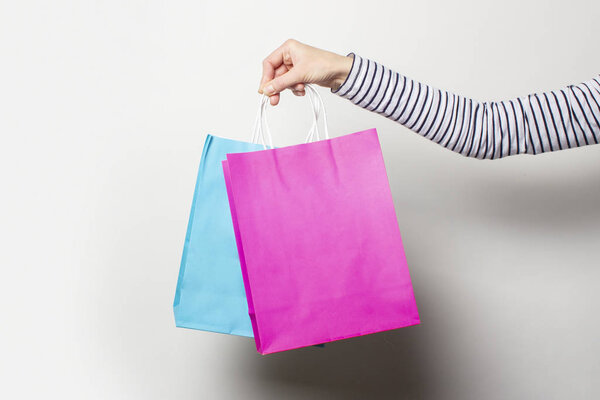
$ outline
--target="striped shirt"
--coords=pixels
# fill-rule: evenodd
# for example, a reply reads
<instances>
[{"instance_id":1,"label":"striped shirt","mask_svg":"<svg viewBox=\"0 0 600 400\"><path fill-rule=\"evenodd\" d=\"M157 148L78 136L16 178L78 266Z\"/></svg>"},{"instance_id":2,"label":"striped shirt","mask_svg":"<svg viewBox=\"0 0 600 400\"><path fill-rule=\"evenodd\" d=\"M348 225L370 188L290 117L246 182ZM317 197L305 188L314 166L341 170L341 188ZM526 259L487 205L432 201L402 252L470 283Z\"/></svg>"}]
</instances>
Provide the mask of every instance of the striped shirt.
<instances>
[{"instance_id":1,"label":"striped shirt","mask_svg":"<svg viewBox=\"0 0 600 400\"><path fill-rule=\"evenodd\" d=\"M374 61L349 53L355 57L351 70L344 83L333 92L368 110L382 114L446 148L466 156L481 159L493 159L520 154L535 154L600 143L600 76L576 85L571 85L559 90L531 94L504 101L481 102L431 87L402 75Z\"/></svg>"}]
</instances>

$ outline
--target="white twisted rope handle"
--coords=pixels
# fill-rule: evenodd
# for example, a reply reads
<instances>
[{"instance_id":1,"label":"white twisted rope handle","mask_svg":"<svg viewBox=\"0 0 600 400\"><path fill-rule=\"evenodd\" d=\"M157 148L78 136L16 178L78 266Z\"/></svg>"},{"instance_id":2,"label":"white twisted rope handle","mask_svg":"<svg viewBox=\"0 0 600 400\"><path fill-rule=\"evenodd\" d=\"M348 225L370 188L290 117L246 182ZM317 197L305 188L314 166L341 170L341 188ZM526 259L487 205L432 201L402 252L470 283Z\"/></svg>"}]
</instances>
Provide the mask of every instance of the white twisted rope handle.
<instances>
[{"instance_id":1,"label":"white twisted rope handle","mask_svg":"<svg viewBox=\"0 0 600 400\"><path fill-rule=\"evenodd\" d=\"M305 89L311 103L313 114L313 119L311 127L306 138L305 143L321 140L318 121L321 116L323 117L324 129L324 138L329 140L329 135L326 114L322 99L320 95L313 85L306 84ZM261 143L266 149L267 147L274 148L272 138L266 117L266 112L269 102L269 96L262 95L260 100L257 115L255 119L251 141L253 143Z\"/></svg>"}]
</instances>

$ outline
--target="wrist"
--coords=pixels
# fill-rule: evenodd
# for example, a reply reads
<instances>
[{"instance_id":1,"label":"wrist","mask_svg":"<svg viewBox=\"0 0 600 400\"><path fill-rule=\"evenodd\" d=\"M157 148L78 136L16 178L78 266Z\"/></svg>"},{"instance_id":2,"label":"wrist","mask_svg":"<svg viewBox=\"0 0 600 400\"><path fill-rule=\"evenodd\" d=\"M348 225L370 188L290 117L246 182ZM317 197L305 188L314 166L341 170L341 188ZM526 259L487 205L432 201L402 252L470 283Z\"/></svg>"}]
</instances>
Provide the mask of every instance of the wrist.
<instances>
[{"instance_id":1,"label":"wrist","mask_svg":"<svg viewBox=\"0 0 600 400\"><path fill-rule=\"evenodd\" d=\"M332 67L332 76L333 78L331 82L330 89L335 92L339 89L346 80L352 68L354 59L353 55L344 56L338 55Z\"/></svg>"}]
</instances>

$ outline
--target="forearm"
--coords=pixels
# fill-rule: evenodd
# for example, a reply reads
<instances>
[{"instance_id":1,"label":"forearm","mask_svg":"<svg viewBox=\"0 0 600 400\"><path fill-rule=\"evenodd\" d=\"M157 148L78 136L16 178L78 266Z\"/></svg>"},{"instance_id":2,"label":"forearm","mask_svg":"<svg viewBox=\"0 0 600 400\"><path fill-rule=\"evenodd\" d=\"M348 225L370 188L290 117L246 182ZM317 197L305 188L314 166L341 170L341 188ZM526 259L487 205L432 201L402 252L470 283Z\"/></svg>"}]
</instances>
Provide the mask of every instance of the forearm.
<instances>
[{"instance_id":1,"label":"forearm","mask_svg":"<svg viewBox=\"0 0 600 400\"><path fill-rule=\"evenodd\" d=\"M344 83L333 92L368 110L382 114L446 148L464 155L481 159L492 159L519 154L535 154L598 143L600 139L600 84L597 78L558 90L524 96L509 100L494 102L482 102L437 89L399 74L374 61L354 55L354 63Z\"/></svg>"}]
</instances>

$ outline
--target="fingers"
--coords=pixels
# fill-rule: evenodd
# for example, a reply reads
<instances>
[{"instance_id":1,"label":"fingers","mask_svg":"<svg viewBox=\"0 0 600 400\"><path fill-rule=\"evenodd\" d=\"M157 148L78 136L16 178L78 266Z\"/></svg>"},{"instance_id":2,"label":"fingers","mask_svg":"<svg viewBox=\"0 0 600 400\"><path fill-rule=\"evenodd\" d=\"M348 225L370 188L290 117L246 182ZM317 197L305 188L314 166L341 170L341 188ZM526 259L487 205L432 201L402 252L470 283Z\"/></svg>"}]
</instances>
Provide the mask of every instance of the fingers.
<instances>
[{"instance_id":1,"label":"fingers","mask_svg":"<svg viewBox=\"0 0 600 400\"><path fill-rule=\"evenodd\" d=\"M262 67L262 75L259 87L259 93L262 93L262 89L266 83L270 81L275 78L275 73L278 68L284 64L284 60L283 51L286 44L284 43L263 60Z\"/></svg>"},{"instance_id":2,"label":"fingers","mask_svg":"<svg viewBox=\"0 0 600 400\"><path fill-rule=\"evenodd\" d=\"M289 67L286 65L281 65L280 67L276 69L275 74L275 78L276 78L283 75L289 71ZM295 93L304 92L304 83L298 83L289 88L291 90Z\"/></svg>"},{"instance_id":3,"label":"fingers","mask_svg":"<svg viewBox=\"0 0 600 400\"><path fill-rule=\"evenodd\" d=\"M288 72L288 67L284 64L283 64L276 68L274 76L275 78L280 76ZM270 97L270 101L271 105L277 105L280 97L279 94L275 94Z\"/></svg>"},{"instance_id":4,"label":"fingers","mask_svg":"<svg viewBox=\"0 0 600 400\"><path fill-rule=\"evenodd\" d=\"M299 83L290 88L295 96L304 96L305 94L305 90L304 85L303 83Z\"/></svg>"},{"instance_id":5,"label":"fingers","mask_svg":"<svg viewBox=\"0 0 600 400\"><path fill-rule=\"evenodd\" d=\"M306 92L305 91L304 84L301 83L289 88L295 96L305 96ZM274 106L278 104L280 100L280 94L275 94L270 96L270 104Z\"/></svg>"},{"instance_id":6,"label":"fingers","mask_svg":"<svg viewBox=\"0 0 600 400\"><path fill-rule=\"evenodd\" d=\"M291 89L294 91L304 91L305 89L304 83L298 83Z\"/></svg>"},{"instance_id":7,"label":"fingers","mask_svg":"<svg viewBox=\"0 0 600 400\"><path fill-rule=\"evenodd\" d=\"M296 67L289 70L289 71L278 77L276 77L272 80L266 83L263 89L263 94L270 96L279 93L285 89L290 88L302 82L302 78Z\"/></svg>"},{"instance_id":8,"label":"fingers","mask_svg":"<svg viewBox=\"0 0 600 400\"><path fill-rule=\"evenodd\" d=\"M274 74L274 80L281 80L281 78L290 73L290 69L292 66L286 62L277 68L276 67ZM264 94L269 95L267 94L272 93L270 96L270 105L278 105L280 98L279 92L289 87L285 87L284 87L276 93L266 89L264 90ZM303 96L305 93L304 84L300 82L289 86L295 96ZM270 86L269 82L266 86Z\"/></svg>"},{"instance_id":9,"label":"fingers","mask_svg":"<svg viewBox=\"0 0 600 400\"><path fill-rule=\"evenodd\" d=\"M294 65L292 54L294 47L298 43L293 40L288 40L263 60L263 70L258 92L270 96L270 103L274 105L278 104L280 97L279 93L289 87L296 96L301 96L305 95L305 89L302 80L302 75Z\"/></svg>"}]
</instances>

